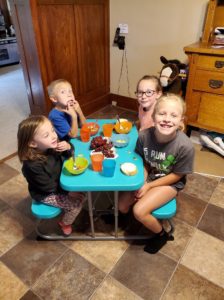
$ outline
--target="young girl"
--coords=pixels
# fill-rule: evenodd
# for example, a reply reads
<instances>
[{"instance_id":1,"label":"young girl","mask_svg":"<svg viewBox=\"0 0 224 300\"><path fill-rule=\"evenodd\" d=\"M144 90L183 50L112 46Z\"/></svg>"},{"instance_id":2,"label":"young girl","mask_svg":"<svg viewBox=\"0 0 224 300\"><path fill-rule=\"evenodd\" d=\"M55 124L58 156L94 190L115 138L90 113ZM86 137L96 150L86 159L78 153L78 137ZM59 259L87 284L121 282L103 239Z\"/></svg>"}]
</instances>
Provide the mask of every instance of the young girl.
<instances>
[{"instance_id":1,"label":"young girl","mask_svg":"<svg viewBox=\"0 0 224 300\"><path fill-rule=\"evenodd\" d=\"M136 150L143 158L145 166L146 180L143 186L137 192L127 192L121 193L119 201L119 210L124 213L128 212L130 205L134 203L133 211L135 218L141 222L146 227L155 233L155 236L150 240L148 245L146 245L145 250L150 253L155 253L168 241L168 235L164 230L159 221L151 215L152 211L169 201L176 196L178 192L184 188L186 181L186 174L192 173L194 153L194 149L190 139L178 128L183 121L185 110L185 104L181 97L173 94L169 94L158 99L152 116L154 123L154 127L149 128L140 132L136 146Z\"/></svg>"},{"instance_id":2,"label":"young girl","mask_svg":"<svg viewBox=\"0 0 224 300\"><path fill-rule=\"evenodd\" d=\"M152 76L146 75L140 79L137 85L136 91L135 93L137 97L137 100L139 104L139 110L138 114L140 125L139 131L150 127L153 126L152 114L157 100L162 94L162 88L159 80L156 76Z\"/></svg>"},{"instance_id":3,"label":"young girl","mask_svg":"<svg viewBox=\"0 0 224 300\"><path fill-rule=\"evenodd\" d=\"M62 167L63 159L72 155L74 150L71 144L65 141L58 142L58 137L50 121L45 116L32 116L20 122L17 135L18 139L18 155L20 160L23 164L22 169L23 174L28 183L28 187L31 197L36 200L53 206L62 208L64 210L64 214L59 224L64 234L68 236L72 233L72 227L71 225L81 210L84 200L84 194L80 192L68 193L60 188L59 180Z\"/></svg>"}]
</instances>

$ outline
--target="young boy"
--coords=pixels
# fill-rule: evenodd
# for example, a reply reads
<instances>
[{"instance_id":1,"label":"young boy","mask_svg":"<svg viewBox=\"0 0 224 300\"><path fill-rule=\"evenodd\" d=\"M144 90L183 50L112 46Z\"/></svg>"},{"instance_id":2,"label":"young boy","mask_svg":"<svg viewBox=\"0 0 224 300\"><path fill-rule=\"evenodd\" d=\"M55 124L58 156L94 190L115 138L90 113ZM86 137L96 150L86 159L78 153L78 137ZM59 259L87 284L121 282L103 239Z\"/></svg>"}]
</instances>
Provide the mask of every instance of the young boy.
<instances>
[{"instance_id":1,"label":"young boy","mask_svg":"<svg viewBox=\"0 0 224 300\"><path fill-rule=\"evenodd\" d=\"M78 127L80 127L87 121L83 113L77 100L76 101L74 96L71 84L67 81L63 79L59 79L50 83L47 89L50 100L54 103L55 107L51 110L49 114L49 118L53 124L58 136L60 140L68 140L77 136L78 132Z\"/></svg>"}]
</instances>

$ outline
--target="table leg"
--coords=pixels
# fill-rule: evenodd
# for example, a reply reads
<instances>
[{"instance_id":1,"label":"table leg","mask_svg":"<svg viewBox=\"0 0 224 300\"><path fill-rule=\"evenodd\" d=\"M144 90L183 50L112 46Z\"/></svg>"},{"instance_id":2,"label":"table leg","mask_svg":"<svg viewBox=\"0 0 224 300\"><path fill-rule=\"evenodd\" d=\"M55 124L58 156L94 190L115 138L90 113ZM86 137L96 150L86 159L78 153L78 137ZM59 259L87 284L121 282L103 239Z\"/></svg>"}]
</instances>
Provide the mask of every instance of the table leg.
<instances>
[{"instance_id":1,"label":"table leg","mask_svg":"<svg viewBox=\"0 0 224 300\"><path fill-rule=\"evenodd\" d=\"M118 238L118 193L119 193L118 191L114 191L114 209L115 225L115 238Z\"/></svg>"},{"instance_id":2,"label":"table leg","mask_svg":"<svg viewBox=\"0 0 224 300\"><path fill-rule=\"evenodd\" d=\"M87 192L88 202L89 217L90 219L91 231L92 237L95 238L94 224L93 217L93 211L92 200L92 196L91 192Z\"/></svg>"}]
</instances>

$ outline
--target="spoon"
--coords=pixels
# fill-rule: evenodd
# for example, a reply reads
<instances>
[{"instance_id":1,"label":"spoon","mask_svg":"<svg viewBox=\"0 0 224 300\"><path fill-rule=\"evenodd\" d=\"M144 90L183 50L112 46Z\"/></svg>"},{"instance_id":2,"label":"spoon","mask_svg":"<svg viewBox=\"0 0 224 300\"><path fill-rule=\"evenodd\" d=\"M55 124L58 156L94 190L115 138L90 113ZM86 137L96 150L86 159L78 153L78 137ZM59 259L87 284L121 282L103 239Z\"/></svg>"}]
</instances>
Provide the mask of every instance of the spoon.
<instances>
[{"instance_id":1,"label":"spoon","mask_svg":"<svg viewBox=\"0 0 224 300\"><path fill-rule=\"evenodd\" d=\"M78 168L75 162L75 153L74 151L73 158L73 170L77 170Z\"/></svg>"},{"instance_id":2,"label":"spoon","mask_svg":"<svg viewBox=\"0 0 224 300\"><path fill-rule=\"evenodd\" d=\"M120 129L123 130L124 129L120 121L120 118L118 114L117 113L116 117L119 124Z\"/></svg>"}]
</instances>

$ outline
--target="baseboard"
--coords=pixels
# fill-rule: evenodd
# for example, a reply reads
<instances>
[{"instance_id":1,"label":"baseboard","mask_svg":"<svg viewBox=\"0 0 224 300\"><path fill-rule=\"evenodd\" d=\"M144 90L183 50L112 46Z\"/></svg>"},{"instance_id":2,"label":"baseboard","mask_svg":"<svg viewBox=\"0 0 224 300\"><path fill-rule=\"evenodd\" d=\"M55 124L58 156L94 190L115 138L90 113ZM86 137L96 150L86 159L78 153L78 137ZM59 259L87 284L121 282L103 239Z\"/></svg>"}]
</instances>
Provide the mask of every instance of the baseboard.
<instances>
[{"instance_id":1,"label":"baseboard","mask_svg":"<svg viewBox=\"0 0 224 300\"><path fill-rule=\"evenodd\" d=\"M111 92L110 97L110 105L112 102L116 102L116 105L123 108L134 111L138 111L138 105L137 100L129 97L113 94Z\"/></svg>"},{"instance_id":2,"label":"baseboard","mask_svg":"<svg viewBox=\"0 0 224 300\"><path fill-rule=\"evenodd\" d=\"M8 160L14 157L19 153L16 152L14 153L13 153L1 159L0 158L0 163L3 163Z\"/></svg>"}]
</instances>

